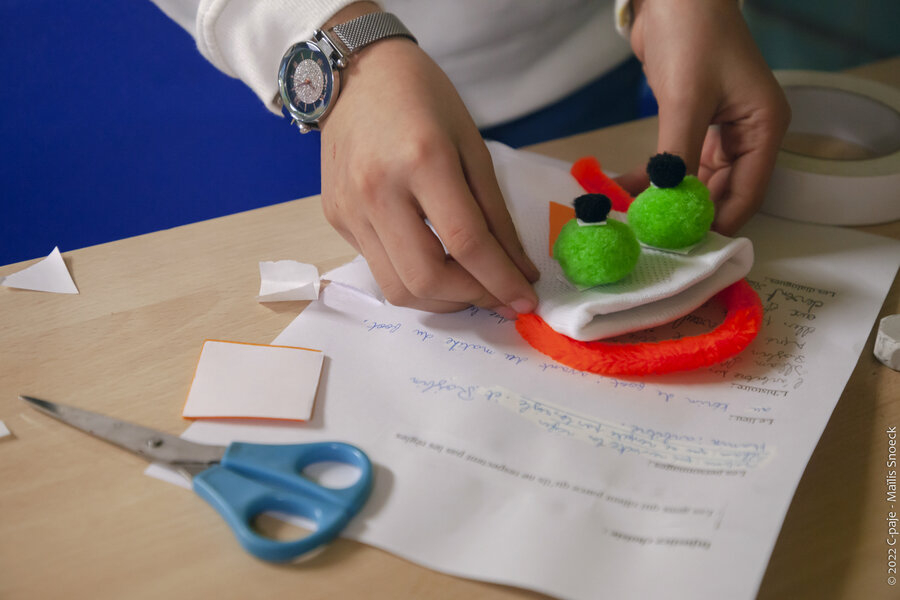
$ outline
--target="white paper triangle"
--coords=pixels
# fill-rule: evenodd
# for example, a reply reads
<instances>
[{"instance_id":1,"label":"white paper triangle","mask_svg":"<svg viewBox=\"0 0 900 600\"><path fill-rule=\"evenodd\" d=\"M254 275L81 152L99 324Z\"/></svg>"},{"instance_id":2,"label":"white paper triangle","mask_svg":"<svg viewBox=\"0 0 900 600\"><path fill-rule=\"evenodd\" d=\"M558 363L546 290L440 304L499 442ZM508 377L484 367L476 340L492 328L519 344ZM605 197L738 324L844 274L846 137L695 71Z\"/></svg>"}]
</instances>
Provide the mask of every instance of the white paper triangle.
<instances>
[{"instance_id":1,"label":"white paper triangle","mask_svg":"<svg viewBox=\"0 0 900 600\"><path fill-rule=\"evenodd\" d=\"M22 270L0 279L0 285L13 288L68 294L79 294L57 246L55 247L48 257Z\"/></svg>"}]
</instances>

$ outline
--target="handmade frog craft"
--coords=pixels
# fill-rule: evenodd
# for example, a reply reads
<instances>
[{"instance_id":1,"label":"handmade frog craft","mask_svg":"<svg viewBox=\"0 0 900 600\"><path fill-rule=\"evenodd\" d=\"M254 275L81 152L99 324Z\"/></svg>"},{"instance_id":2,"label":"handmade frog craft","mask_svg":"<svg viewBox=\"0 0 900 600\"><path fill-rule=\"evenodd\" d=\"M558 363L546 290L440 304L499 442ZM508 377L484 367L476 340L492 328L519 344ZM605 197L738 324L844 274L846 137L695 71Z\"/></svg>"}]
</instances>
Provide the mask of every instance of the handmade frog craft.
<instances>
[{"instance_id":1,"label":"handmade frog craft","mask_svg":"<svg viewBox=\"0 0 900 600\"><path fill-rule=\"evenodd\" d=\"M685 162L675 155L663 153L650 158L647 169L651 185L634 199L603 172L595 159L589 157L576 162L570 171L588 193L574 199L573 209L551 202L550 250L563 275L574 287L556 293L540 310L563 329L572 329L571 320L587 317L574 338L559 332L536 313L520 315L515 328L535 349L572 368L606 375L638 376L690 370L710 366L738 354L758 335L762 320L762 305L754 289L743 279L752 264L752 244L746 238L732 239L710 232L715 212L708 188L695 176L686 174ZM626 333L664 324L697 308L712 297L727 310L722 322L706 334L634 343L583 336L582 331L602 329L603 318L632 323Z\"/></svg>"}]
</instances>

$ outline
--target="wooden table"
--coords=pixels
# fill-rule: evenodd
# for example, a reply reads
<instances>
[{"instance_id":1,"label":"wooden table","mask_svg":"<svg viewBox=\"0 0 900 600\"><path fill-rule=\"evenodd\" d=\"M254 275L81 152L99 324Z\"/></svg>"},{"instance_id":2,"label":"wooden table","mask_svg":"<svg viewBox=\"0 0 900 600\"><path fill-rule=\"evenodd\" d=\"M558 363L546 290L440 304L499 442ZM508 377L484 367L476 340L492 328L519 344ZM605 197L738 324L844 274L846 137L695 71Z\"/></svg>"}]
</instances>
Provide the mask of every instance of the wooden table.
<instances>
[{"instance_id":1,"label":"wooden table","mask_svg":"<svg viewBox=\"0 0 900 600\"><path fill-rule=\"evenodd\" d=\"M354 252L326 224L317 198L313 197L67 253L65 258L81 293L75 296L0 289L0 417L15 434L0 441L0 597L7 599L86 598L257 598L294 597L307 599L362 598L496 599L544 597L538 594L446 576L352 541L339 540L318 557L297 566L272 566L249 558L234 541L218 515L193 494L142 475L145 462L35 412L16 399L20 392L80 406L178 434L188 425L179 415L204 338L269 343L306 306L302 303L258 304L258 261L293 258L327 269L352 259ZM887 598L900 589L885 585L887 561L885 481L886 427L900 425L900 374L880 365L872 355L874 330L800 483L766 572L759 598ZM540 145L535 150L567 160L595 153L607 168L622 171L646 159L655 148L655 120L648 119ZM859 74L900 86L900 58L859 70ZM900 284L895 280L881 316L900 312ZM900 239L900 222L860 229ZM0 267L0 276L22 269L25 263Z\"/></svg>"}]
</instances>

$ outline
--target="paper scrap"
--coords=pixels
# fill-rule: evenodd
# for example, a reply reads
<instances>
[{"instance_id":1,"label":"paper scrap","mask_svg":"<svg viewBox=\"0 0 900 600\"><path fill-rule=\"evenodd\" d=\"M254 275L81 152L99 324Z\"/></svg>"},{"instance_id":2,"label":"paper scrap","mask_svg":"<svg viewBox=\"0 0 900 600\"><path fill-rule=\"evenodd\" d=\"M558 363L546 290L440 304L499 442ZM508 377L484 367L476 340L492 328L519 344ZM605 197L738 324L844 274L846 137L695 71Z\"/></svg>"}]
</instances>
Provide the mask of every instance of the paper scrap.
<instances>
[{"instance_id":1,"label":"paper scrap","mask_svg":"<svg viewBox=\"0 0 900 600\"><path fill-rule=\"evenodd\" d=\"M892 369L900 371L900 314L887 316L881 319L877 332L874 350L874 354L879 361L886 366Z\"/></svg>"},{"instance_id":2,"label":"paper scrap","mask_svg":"<svg viewBox=\"0 0 900 600\"><path fill-rule=\"evenodd\" d=\"M79 294L57 246L53 251L44 259L22 270L5 277L0 278L0 285L13 288L68 294Z\"/></svg>"},{"instance_id":3,"label":"paper scrap","mask_svg":"<svg viewBox=\"0 0 900 600\"><path fill-rule=\"evenodd\" d=\"M192 419L213 418L253 418L306 421L311 417L324 356L321 351L289 346L273 346L214 340L205 340L193 381L183 411L183 417Z\"/></svg>"},{"instance_id":4,"label":"paper scrap","mask_svg":"<svg viewBox=\"0 0 900 600\"><path fill-rule=\"evenodd\" d=\"M318 297L320 286L319 270L313 265L290 260L281 260L279 261L261 261L259 265L261 282L258 298L259 302L313 300Z\"/></svg>"},{"instance_id":5,"label":"paper scrap","mask_svg":"<svg viewBox=\"0 0 900 600\"><path fill-rule=\"evenodd\" d=\"M2 438L11 435L11 434L10 430L6 427L4 422L0 420L0 438Z\"/></svg>"}]
</instances>

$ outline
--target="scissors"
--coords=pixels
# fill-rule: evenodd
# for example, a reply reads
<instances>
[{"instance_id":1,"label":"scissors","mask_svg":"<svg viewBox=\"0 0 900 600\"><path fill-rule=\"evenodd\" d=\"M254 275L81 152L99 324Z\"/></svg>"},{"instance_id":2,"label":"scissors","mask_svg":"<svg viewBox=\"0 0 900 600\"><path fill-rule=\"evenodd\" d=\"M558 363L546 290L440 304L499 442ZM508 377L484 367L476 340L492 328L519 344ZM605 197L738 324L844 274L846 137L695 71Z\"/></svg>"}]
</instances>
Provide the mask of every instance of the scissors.
<instances>
[{"instance_id":1,"label":"scissors","mask_svg":"<svg viewBox=\"0 0 900 600\"><path fill-rule=\"evenodd\" d=\"M370 459L359 449L346 443L327 442L286 445L274 445L234 442L227 446L199 444L162 432L81 409L26 396L18 396L36 409L67 424L154 461L166 464L191 480L193 490L217 510L226 521L243 547L255 557L272 562L288 562L331 541L361 509L371 492L373 471ZM266 511L277 511L308 519L316 523L316 530L308 536L288 541L273 540L258 534L251 525L255 517ZM357 467L362 473L353 485L339 489L325 487L303 476L301 471L308 465L324 461L338 462Z\"/></svg>"}]
</instances>

